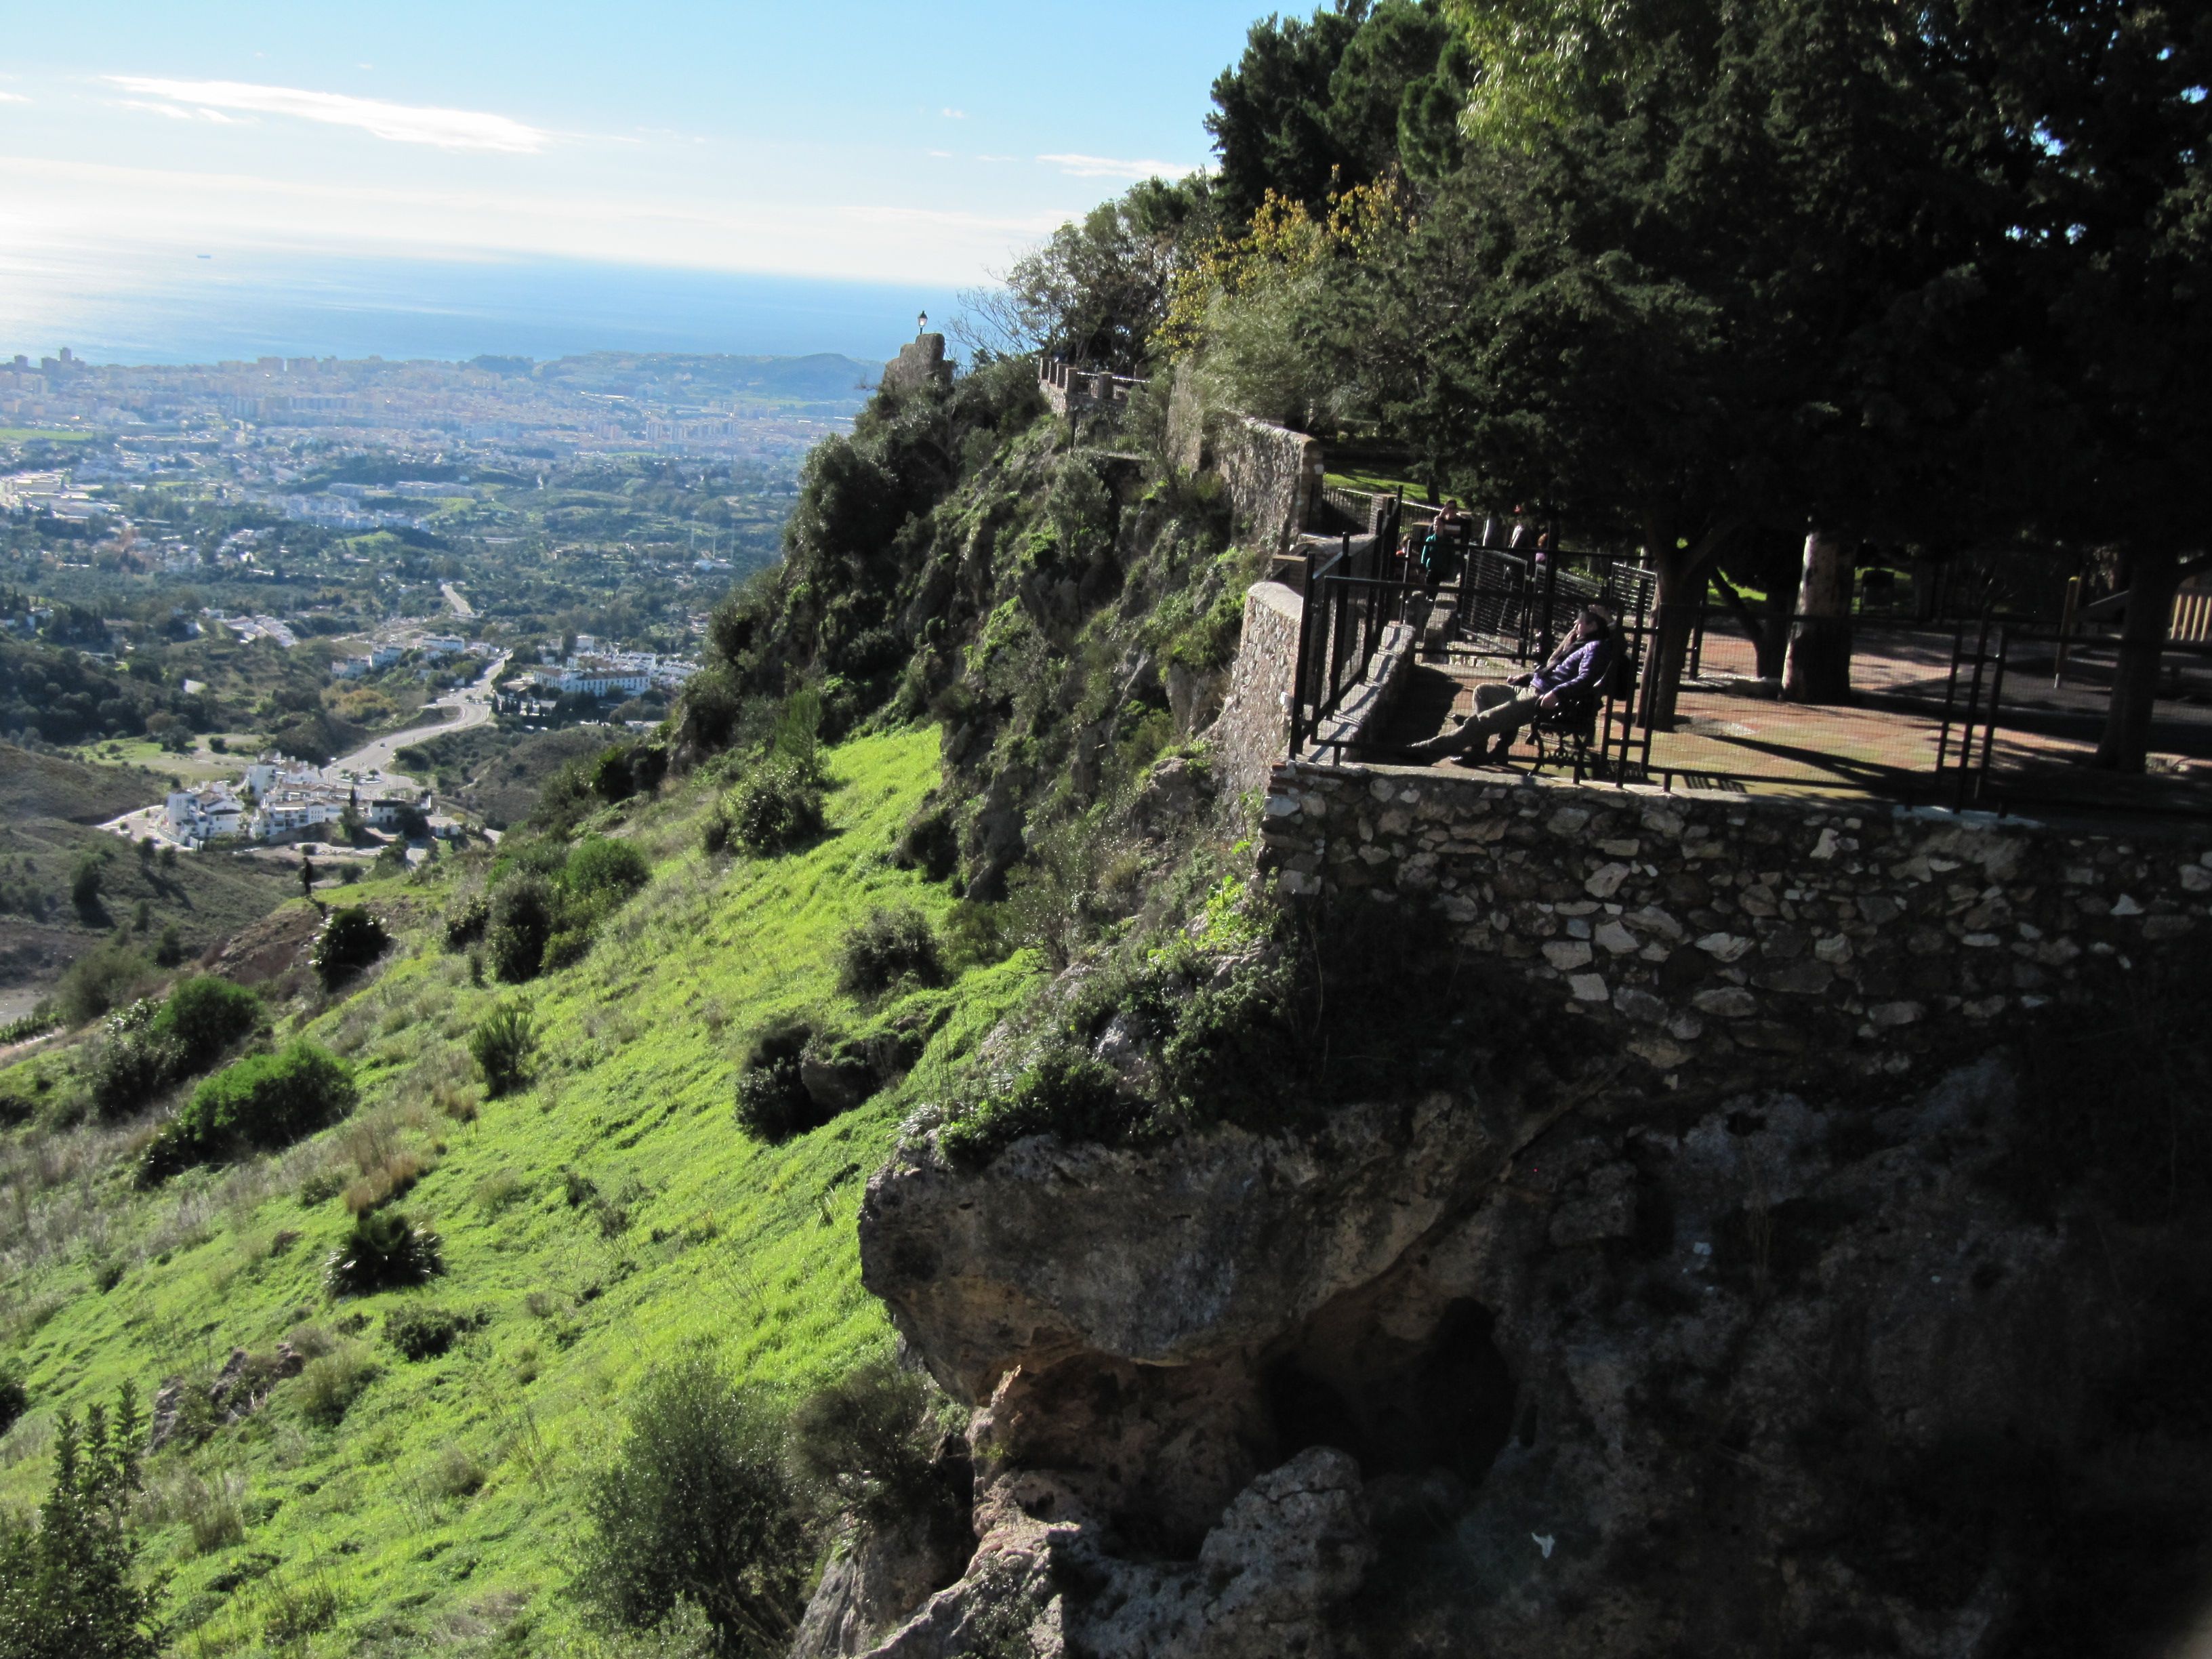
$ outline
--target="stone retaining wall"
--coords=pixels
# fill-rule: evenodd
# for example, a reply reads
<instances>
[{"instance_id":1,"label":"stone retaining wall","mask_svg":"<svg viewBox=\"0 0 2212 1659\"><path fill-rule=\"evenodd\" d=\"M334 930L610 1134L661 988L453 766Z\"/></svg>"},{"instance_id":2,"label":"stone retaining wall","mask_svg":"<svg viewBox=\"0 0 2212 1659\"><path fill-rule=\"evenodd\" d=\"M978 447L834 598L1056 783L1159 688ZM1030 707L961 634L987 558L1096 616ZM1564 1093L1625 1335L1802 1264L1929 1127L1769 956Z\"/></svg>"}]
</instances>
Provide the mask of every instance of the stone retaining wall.
<instances>
[{"instance_id":1,"label":"stone retaining wall","mask_svg":"<svg viewBox=\"0 0 2212 1659\"><path fill-rule=\"evenodd\" d=\"M1256 584L1248 591L1239 647L1223 708L1207 734L1213 746L1215 769L1228 792L1237 795L1267 789L1272 769L1287 751L1291 693L1303 606L1300 594L1283 584L1271 581Z\"/></svg>"},{"instance_id":2,"label":"stone retaining wall","mask_svg":"<svg viewBox=\"0 0 2212 1659\"><path fill-rule=\"evenodd\" d=\"M1309 435L1243 416L1220 420L1211 431L1212 461L1229 492L1239 545L1279 554L1287 550L1295 534L1304 529L1323 483L1324 464L1321 445Z\"/></svg>"},{"instance_id":3,"label":"stone retaining wall","mask_svg":"<svg viewBox=\"0 0 2212 1659\"><path fill-rule=\"evenodd\" d=\"M1909 1070L1917 1054L1957 1047L2001 1022L2065 1002L2100 965L2124 971L2202 932L2212 913L2212 853L2201 827L2184 838L2124 839L2058 832L2018 822L1862 804L1820 804L1490 779L1425 769L1279 763L1266 802L1264 863L1291 896L1358 896L1420 908L1474 952L1522 967L1534 993L1620 1030L1632 1050L1663 1073L1741 1078L1839 1065L1863 1073Z\"/></svg>"}]
</instances>

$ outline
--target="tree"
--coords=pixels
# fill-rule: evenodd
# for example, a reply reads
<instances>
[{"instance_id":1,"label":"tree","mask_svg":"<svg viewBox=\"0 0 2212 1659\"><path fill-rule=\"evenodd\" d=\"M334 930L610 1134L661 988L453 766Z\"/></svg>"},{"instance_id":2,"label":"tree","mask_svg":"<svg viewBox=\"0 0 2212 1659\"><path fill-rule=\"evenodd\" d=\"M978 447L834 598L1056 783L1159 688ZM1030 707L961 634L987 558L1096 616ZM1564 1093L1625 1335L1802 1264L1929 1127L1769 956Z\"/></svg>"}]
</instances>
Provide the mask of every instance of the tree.
<instances>
[{"instance_id":1,"label":"tree","mask_svg":"<svg viewBox=\"0 0 2212 1659\"><path fill-rule=\"evenodd\" d=\"M79 855L72 867L70 890L72 902L82 911L92 911L99 905L104 888L106 857L105 848L88 847Z\"/></svg>"},{"instance_id":2,"label":"tree","mask_svg":"<svg viewBox=\"0 0 2212 1659\"><path fill-rule=\"evenodd\" d=\"M1176 183L1151 179L1056 230L1044 245L1017 260L998 288L963 293L963 311L952 330L974 356L1047 353L1129 375L1143 373L1152 337L1166 313L1171 282L1183 247L1212 226L1212 185L1202 173Z\"/></svg>"},{"instance_id":3,"label":"tree","mask_svg":"<svg viewBox=\"0 0 2212 1659\"><path fill-rule=\"evenodd\" d=\"M1996 146L1983 100L1923 42L1850 0L1777 0L1753 8L1692 0L1638 9L1527 0L1455 6L1481 51L1467 159L1401 238L1358 264L1331 334L1384 424L1477 499L1563 515L1583 540L1639 545L1659 578L1657 635L1645 678L1644 720L1668 723L1701 588L1715 562L1748 536L1820 532L1822 546L1951 522L1968 499L1955 486L1956 437L1989 346L1977 333L2002 200L1983 179ZM1589 20L1617 9L1624 27L1598 40Z\"/></svg>"},{"instance_id":4,"label":"tree","mask_svg":"<svg viewBox=\"0 0 2212 1659\"><path fill-rule=\"evenodd\" d=\"M2212 357L2212 21L2202 7L2166 7L2130 0L2036 0L2012 6L1957 0L1947 39L1963 64L1988 84L2010 143L2016 213L2006 236L2022 271L2029 303L2018 331L2009 422L1991 448L2012 464L2005 479L2047 532L2080 546L2113 547L2123 556L2129 596L2112 695L2094 763L2111 769L2142 769L2174 590L2185 572L2203 568L2212 508L2212 384L2203 368Z\"/></svg>"},{"instance_id":5,"label":"tree","mask_svg":"<svg viewBox=\"0 0 2212 1659\"><path fill-rule=\"evenodd\" d=\"M787 1470L782 1425L769 1402L731 1383L709 1354L696 1352L651 1376L638 1392L617 1456L587 1486L583 1507L589 1524L582 1589L607 1619L632 1627L656 1626L686 1601L700 1608L713 1628L714 1652L725 1659L765 1659L787 1652L801 1613L813 1558L810 1522L803 1497Z\"/></svg>"},{"instance_id":6,"label":"tree","mask_svg":"<svg viewBox=\"0 0 2212 1659\"><path fill-rule=\"evenodd\" d=\"M54 1482L33 1527L0 1511L0 1654L6 1659L153 1659L165 1646L166 1631L157 1614L167 1577L140 1574L138 1546L125 1527L130 1501L140 1483L137 1449L143 1426L131 1389L125 1385L112 1415L94 1405L82 1421L64 1412L56 1427Z\"/></svg>"}]
</instances>

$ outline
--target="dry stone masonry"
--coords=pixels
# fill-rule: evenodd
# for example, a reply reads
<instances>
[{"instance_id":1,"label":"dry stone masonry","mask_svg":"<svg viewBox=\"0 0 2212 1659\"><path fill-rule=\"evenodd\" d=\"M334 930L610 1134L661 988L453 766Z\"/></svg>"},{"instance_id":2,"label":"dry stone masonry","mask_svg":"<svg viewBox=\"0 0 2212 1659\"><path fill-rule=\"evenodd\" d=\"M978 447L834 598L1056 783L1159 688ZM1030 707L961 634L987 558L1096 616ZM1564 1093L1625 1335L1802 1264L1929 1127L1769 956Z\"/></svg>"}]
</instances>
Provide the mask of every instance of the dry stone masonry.
<instances>
[{"instance_id":1,"label":"dry stone masonry","mask_svg":"<svg viewBox=\"0 0 2212 1659\"><path fill-rule=\"evenodd\" d=\"M1470 951L1521 967L1533 991L1622 1031L1633 1052L1663 1073L1796 1071L1808 1061L1870 1073L1909 1070L1916 1056L1956 1046L1993 1022L2057 1005L2101 963L2124 970L2202 930L2212 911L2212 856L2203 837L2124 839L2054 831L2025 823L1869 804L1821 804L1498 779L1424 769L1285 763L1274 768L1264 810L1266 862L1286 895L1401 903L1413 925L1449 927Z\"/></svg>"}]
</instances>

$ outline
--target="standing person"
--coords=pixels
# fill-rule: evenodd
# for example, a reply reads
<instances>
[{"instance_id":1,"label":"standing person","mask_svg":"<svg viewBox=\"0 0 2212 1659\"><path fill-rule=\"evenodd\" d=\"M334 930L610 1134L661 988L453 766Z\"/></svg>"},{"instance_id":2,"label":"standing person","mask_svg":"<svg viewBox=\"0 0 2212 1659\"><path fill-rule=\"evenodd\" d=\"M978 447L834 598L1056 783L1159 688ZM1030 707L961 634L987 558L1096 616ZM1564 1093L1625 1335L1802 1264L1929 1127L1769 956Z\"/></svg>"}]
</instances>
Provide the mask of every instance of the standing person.
<instances>
[{"instance_id":1,"label":"standing person","mask_svg":"<svg viewBox=\"0 0 2212 1659\"><path fill-rule=\"evenodd\" d=\"M1615 650L1612 617L1598 607L1589 606L1579 614L1571 634L1545 665L1534 672L1476 687L1476 711L1456 729L1407 747L1407 756L1425 761L1462 753L1495 738L1489 758L1500 762L1506 757L1518 732L1541 714L1556 710L1561 704L1595 695L1611 665Z\"/></svg>"}]
</instances>

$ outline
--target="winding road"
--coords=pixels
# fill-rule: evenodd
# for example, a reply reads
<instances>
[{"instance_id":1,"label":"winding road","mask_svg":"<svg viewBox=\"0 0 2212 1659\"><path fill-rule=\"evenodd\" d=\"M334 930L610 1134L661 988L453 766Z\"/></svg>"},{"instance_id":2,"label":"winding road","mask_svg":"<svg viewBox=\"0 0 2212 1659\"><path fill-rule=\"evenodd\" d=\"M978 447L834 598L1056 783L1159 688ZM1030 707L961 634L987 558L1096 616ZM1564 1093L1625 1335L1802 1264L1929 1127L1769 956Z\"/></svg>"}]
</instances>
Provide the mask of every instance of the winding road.
<instances>
[{"instance_id":1,"label":"winding road","mask_svg":"<svg viewBox=\"0 0 2212 1659\"><path fill-rule=\"evenodd\" d=\"M428 705L457 711L451 720L416 726L375 739L356 750L335 759L324 770L330 775L362 780L374 775L380 785L415 782L407 775L391 771L398 750L428 738L489 724L493 714L491 686L512 653L504 653L491 661L477 680ZM100 824L100 829L135 839L151 836L158 842L169 842L163 804L156 803Z\"/></svg>"}]
</instances>

